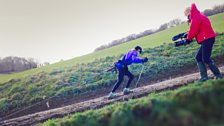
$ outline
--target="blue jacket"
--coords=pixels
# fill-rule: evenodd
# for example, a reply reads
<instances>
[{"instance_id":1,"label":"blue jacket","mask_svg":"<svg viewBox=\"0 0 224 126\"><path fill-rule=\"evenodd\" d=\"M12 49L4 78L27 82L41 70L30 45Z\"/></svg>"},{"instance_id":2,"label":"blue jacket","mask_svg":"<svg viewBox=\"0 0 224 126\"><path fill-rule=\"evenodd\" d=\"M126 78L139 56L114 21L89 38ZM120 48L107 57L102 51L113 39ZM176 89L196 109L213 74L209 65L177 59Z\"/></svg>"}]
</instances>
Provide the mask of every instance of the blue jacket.
<instances>
[{"instance_id":1,"label":"blue jacket","mask_svg":"<svg viewBox=\"0 0 224 126\"><path fill-rule=\"evenodd\" d=\"M143 59L138 57L138 53L134 50L130 50L130 51L123 55L120 60L124 62L125 63L127 64L125 65L131 65L133 63L142 63Z\"/></svg>"}]
</instances>

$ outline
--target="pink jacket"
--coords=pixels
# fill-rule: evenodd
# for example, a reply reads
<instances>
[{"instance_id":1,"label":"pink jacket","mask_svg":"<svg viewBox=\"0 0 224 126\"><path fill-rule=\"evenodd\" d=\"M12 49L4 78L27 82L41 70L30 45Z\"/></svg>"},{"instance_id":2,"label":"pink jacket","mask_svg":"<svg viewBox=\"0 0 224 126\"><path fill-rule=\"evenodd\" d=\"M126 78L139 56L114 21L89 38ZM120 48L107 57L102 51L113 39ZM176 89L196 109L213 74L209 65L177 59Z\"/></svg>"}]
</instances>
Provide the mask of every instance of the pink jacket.
<instances>
[{"instance_id":1,"label":"pink jacket","mask_svg":"<svg viewBox=\"0 0 224 126\"><path fill-rule=\"evenodd\" d=\"M193 39L195 37L199 44L203 41L205 40L216 36L216 34L213 29L209 20L206 16L201 13L200 12L197 8L195 4L193 4L191 5L190 18L190 27L187 38L189 40Z\"/></svg>"}]
</instances>

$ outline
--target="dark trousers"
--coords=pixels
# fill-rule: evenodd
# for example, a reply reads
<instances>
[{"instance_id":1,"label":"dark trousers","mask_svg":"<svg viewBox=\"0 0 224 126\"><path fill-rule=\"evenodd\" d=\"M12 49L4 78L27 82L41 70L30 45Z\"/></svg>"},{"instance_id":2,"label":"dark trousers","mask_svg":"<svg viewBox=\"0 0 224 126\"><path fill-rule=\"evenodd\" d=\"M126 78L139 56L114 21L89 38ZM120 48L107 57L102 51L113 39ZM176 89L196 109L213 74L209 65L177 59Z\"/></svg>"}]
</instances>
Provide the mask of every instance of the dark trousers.
<instances>
[{"instance_id":1,"label":"dark trousers","mask_svg":"<svg viewBox=\"0 0 224 126\"><path fill-rule=\"evenodd\" d=\"M199 50L195 58L197 62L203 62L207 64L209 64L213 62L210 57L211 57L212 50L214 42L215 42L215 38L211 38L207 39L203 41Z\"/></svg>"},{"instance_id":2,"label":"dark trousers","mask_svg":"<svg viewBox=\"0 0 224 126\"><path fill-rule=\"evenodd\" d=\"M112 90L112 92L115 92L116 90L120 85L123 81L125 75L127 75L129 79L126 86L127 89L130 85L130 84L134 78L134 75L129 71L127 66L123 67L125 68L118 69L118 78L117 76L118 79L114 86Z\"/></svg>"}]
</instances>

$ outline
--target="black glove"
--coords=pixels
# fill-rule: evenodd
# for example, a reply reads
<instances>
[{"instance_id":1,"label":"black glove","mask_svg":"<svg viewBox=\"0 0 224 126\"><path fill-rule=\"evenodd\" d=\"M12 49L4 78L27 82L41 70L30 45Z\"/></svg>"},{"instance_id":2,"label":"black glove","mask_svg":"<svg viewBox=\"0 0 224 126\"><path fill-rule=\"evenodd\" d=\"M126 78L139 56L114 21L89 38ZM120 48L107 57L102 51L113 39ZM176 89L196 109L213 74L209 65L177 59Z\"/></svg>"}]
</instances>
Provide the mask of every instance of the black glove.
<instances>
[{"instance_id":1,"label":"black glove","mask_svg":"<svg viewBox=\"0 0 224 126\"><path fill-rule=\"evenodd\" d=\"M193 41L191 40L186 39L186 43L189 44Z\"/></svg>"},{"instance_id":2,"label":"black glove","mask_svg":"<svg viewBox=\"0 0 224 126\"><path fill-rule=\"evenodd\" d=\"M148 62L148 58L146 57L142 59L142 61L143 63Z\"/></svg>"}]
</instances>

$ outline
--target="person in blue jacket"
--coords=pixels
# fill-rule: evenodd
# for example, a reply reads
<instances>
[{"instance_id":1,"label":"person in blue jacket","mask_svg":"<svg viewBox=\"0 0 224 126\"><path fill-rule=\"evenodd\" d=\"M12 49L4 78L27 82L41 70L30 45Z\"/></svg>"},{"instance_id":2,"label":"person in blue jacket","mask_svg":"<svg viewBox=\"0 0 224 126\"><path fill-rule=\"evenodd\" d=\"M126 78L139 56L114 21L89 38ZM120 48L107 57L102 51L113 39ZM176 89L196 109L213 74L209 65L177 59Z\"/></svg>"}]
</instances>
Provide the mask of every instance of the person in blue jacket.
<instances>
[{"instance_id":1,"label":"person in blue jacket","mask_svg":"<svg viewBox=\"0 0 224 126\"><path fill-rule=\"evenodd\" d=\"M128 65L131 65L133 63L143 63L148 61L148 58L139 58L138 55L140 53L142 53L142 48L140 46L136 46L134 49L129 51L121 57L121 59L117 62L115 64L116 69L118 69L118 75L117 77L118 79L113 88L108 97L110 99L115 97L118 95L115 92L118 87L119 87L122 82L125 75L127 75L129 79L126 86L123 91L124 95L126 95L133 92L133 91L129 89L130 84L134 78L134 76L128 69Z\"/></svg>"}]
</instances>

